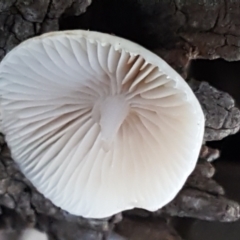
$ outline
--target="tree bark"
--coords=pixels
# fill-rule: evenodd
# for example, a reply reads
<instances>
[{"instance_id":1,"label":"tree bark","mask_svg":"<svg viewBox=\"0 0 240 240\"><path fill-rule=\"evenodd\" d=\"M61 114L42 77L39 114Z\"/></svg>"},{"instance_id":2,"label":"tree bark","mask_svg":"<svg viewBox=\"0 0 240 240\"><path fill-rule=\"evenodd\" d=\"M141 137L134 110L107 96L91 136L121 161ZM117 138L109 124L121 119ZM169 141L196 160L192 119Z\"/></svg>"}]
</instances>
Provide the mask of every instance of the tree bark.
<instances>
[{"instance_id":1,"label":"tree bark","mask_svg":"<svg viewBox=\"0 0 240 240\"><path fill-rule=\"evenodd\" d=\"M210 59L222 58L229 61L235 61L240 59L240 32L239 27L240 21L239 17L240 7L240 2L237 0L196 0L192 1L184 0L166 0L162 1L156 0L122 0L121 2L116 0L95 0L88 12L80 17L69 17L60 19L60 29L72 29L81 28L101 31L115 34L134 41L152 50L156 51L172 65L180 73L184 72L191 59L201 58Z\"/></svg>"}]
</instances>

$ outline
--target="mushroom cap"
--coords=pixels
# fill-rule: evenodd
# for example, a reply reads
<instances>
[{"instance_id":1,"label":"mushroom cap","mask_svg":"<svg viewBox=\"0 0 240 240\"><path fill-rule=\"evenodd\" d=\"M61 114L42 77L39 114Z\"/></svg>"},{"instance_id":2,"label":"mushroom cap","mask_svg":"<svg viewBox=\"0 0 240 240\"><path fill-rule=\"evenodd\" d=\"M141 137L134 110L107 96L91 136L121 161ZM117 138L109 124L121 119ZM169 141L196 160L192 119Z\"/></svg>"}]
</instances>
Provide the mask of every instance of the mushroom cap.
<instances>
[{"instance_id":1,"label":"mushroom cap","mask_svg":"<svg viewBox=\"0 0 240 240\"><path fill-rule=\"evenodd\" d=\"M139 208L154 211L162 207L172 200L182 187L195 166L202 142L204 129L204 116L198 101L190 88L181 76L159 57L136 43L111 35L96 32L78 30L48 33L25 41L12 50L3 60L0 66L0 91L3 122L2 128L14 159L24 174L42 194L56 205L72 214L90 218L103 218L128 209Z\"/></svg>"}]
</instances>

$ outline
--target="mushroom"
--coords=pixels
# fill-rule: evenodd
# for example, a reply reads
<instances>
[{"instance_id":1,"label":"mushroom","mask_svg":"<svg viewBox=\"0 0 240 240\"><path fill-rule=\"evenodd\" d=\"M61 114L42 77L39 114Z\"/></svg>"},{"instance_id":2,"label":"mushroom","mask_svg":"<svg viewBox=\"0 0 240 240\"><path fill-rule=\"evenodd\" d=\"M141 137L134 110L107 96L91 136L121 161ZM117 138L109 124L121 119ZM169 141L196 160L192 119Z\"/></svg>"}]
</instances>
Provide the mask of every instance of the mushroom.
<instances>
[{"instance_id":1,"label":"mushroom","mask_svg":"<svg viewBox=\"0 0 240 240\"><path fill-rule=\"evenodd\" d=\"M91 31L76 30L49 33L27 40L16 47L6 55L0 66L0 90L2 114L2 129L14 159L24 174L41 193L56 205L72 214L90 218L104 218L128 209L139 208L154 211L169 203L177 194L196 165L203 138L204 126L204 116L199 103L189 86L165 61L140 45L116 36Z\"/></svg>"}]
</instances>

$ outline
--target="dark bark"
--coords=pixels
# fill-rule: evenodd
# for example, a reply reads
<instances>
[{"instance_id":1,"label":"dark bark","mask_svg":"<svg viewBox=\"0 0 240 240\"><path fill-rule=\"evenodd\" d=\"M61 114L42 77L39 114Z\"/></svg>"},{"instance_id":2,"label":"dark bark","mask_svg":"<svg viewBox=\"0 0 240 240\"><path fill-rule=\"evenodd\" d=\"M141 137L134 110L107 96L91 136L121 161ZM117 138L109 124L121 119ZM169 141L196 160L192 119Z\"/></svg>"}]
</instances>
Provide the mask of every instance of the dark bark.
<instances>
[{"instance_id":1,"label":"dark bark","mask_svg":"<svg viewBox=\"0 0 240 240\"><path fill-rule=\"evenodd\" d=\"M123 221L116 226L116 232L120 234L122 236L124 236L123 240L125 239L138 240L144 240L148 239L155 240L161 239L162 240L180 240L182 239L171 226L170 226L162 219L124 219Z\"/></svg>"},{"instance_id":2,"label":"dark bark","mask_svg":"<svg viewBox=\"0 0 240 240\"><path fill-rule=\"evenodd\" d=\"M4 56L4 55L17 45L22 41L26 39L40 34L46 32L59 30L59 19L62 15L75 16L79 15L85 12L87 7L91 4L91 0L38 0L34 1L30 0L0 0L0 61Z\"/></svg>"},{"instance_id":3,"label":"dark bark","mask_svg":"<svg viewBox=\"0 0 240 240\"><path fill-rule=\"evenodd\" d=\"M174 67L178 71L184 75L186 75L185 71L191 59L200 58L212 59L221 58L231 61L240 60L240 35L239 24L240 2L237 0L225 1L227 0L196 0L192 1L184 0L166 0L162 1L154 0L122 0L121 2L117 0L95 0L87 13L79 17L73 17L61 19L60 24L60 29L74 29L81 28L113 33L139 43L148 48L155 51Z\"/></svg>"},{"instance_id":4,"label":"dark bark","mask_svg":"<svg viewBox=\"0 0 240 240\"><path fill-rule=\"evenodd\" d=\"M24 39L33 35L32 29L34 29L34 35L38 34L43 31L43 24L47 30L58 30L60 25L60 29L65 29L82 28L113 33L135 41L151 49L158 49L167 60L179 70L187 65L190 59L198 57L210 59L221 58L228 60L240 60L239 41L240 34L239 23L240 2L236 0L232 1L218 0L211 0L207 1L199 0L194 1L180 0L166 0L162 1L150 0L122 0L121 2L117 0L95 0L87 13L79 17L72 17L85 12L86 8L90 3L90 0L43 0L39 1L23 0L0 0L1 36L1 47L3 51L9 51L12 45L17 44L16 35L17 30L13 31L13 27L19 17L23 18L22 24L26 24L26 33L24 33ZM168 51L175 51L175 55ZM8 46L5 42L9 42Z\"/></svg>"}]
</instances>

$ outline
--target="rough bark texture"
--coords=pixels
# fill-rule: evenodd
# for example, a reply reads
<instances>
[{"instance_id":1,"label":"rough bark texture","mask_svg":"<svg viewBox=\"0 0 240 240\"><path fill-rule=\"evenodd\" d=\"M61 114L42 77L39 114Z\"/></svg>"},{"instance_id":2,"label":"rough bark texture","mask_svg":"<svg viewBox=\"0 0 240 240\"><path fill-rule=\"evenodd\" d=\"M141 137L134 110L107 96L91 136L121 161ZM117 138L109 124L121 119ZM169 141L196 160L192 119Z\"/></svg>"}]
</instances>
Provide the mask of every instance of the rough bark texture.
<instances>
[{"instance_id":1,"label":"rough bark texture","mask_svg":"<svg viewBox=\"0 0 240 240\"><path fill-rule=\"evenodd\" d=\"M203 220L214 221L231 222L239 219L240 215L240 207L238 203L229 200L223 197L217 196L204 192L197 190L187 189L183 189L173 201L165 207L159 211L160 215L164 213L171 216L188 217L201 219ZM210 187L209 192L216 194L216 190L212 191L212 187ZM158 212L154 214L158 215Z\"/></svg>"},{"instance_id":2,"label":"rough bark texture","mask_svg":"<svg viewBox=\"0 0 240 240\"><path fill-rule=\"evenodd\" d=\"M240 59L239 43L240 39L239 21L240 2L236 0L227 1L223 0L210 0L206 1L202 0L191 1L183 0L166 0L162 1L150 0L122 0L121 2L116 0L95 0L86 15L78 17L72 17L75 15L79 15L85 11L91 0L40 0L36 1L28 0L0 0L0 27L1 31L0 46L2 54L10 49L22 40L37 34L48 31L59 29L59 22L61 29L80 28L91 29L114 33L140 43L151 49L158 49L166 59L180 71L187 65L190 59L198 57L210 59L219 58L223 58L231 61Z\"/></svg>"},{"instance_id":3,"label":"rough bark texture","mask_svg":"<svg viewBox=\"0 0 240 240\"><path fill-rule=\"evenodd\" d=\"M170 226L162 219L142 219L137 218L133 219L125 219L120 223L116 226L116 232L120 234L120 235L125 237L122 239L141 240L151 239L172 240L180 240L182 239L171 226Z\"/></svg>"},{"instance_id":4,"label":"rough bark texture","mask_svg":"<svg viewBox=\"0 0 240 240\"><path fill-rule=\"evenodd\" d=\"M192 1L182 0L166 0L162 1L150 0L95 0L85 15L76 17L87 10L86 9L92 0L0 0L0 60L15 46L25 39L46 32L58 30L82 28L112 33L127 38L143 45L162 57L183 76L187 78L187 70L191 59L200 58L212 59L220 57L231 61L240 59L240 38L239 23L240 1L212 0L207 1L201 0ZM205 220L230 222L240 218L240 205L224 197L224 190L217 182L212 179L215 170L211 163L207 162L213 160L219 156L219 151L203 146L198 164L182 190L170 204L155 213L151 213L138 209L124 213L124 219L112 230L113 226L122 219L120 215L107 219L100 220L88 219L72 216L56 207L35 190L31 184L20 172L11 158L6 145L2 144L2 149L0 155L0 228L9 231L17 231L17 236L25 227L35 227L49 234L49 239L56 240L92 240L119 240L134 239L141 240L150 239L177 240L181 239L171 227L159 218L169 216L191 217ZM231 96L212 87L208 83L191 81L189 82L201 104L206 118L206 125L204 141L219 140L239 130L240 126L240 114Z\"/></svg>"},{"instance_id":5,"label":"rough bark texture","mask_svg":"<svg viewBox=\"0 0 240 240\"><path fill-rule=\"evenodd\" d=\"M159 54L169 62L177 71L186 76L185 70L189 64L191 59L200 58L212 59L221 58L231 61L240 60L240 32L239 27L240 21L239 17L240 7L240 2L237 0L232 0L228 1L224 0L197 0L193 1L183 0L166 0L162 1L156 0L95 0L87 13L79 17L72 17L60 19L60 29L70 29L82 28L112 33L130 39L143 45Z\"/></svg>"},{"instance_id":6,"label":"rough bark texture","mask_svg":"<svg viewBox=\"0 0 240 240\"><path fill-rule=\"evenodd\" d=\"M189 83L198 99L204 112L206 121L205 124L205 128L204 141L213 141L220 140L229 135L234 134L239 131L240 127L240 113L239 109L235 107L235 101L228 93L220 91L215 88L211 86L206 82L198 82L192 79Z\"/></svg>"},{"instance_id":7,"label":"rough bark texture","mask_svg":"<svg viewBox=\"0 0 240 240\"><path fill-rule=\"evenodd\" d=\"M38 0L34 1L30 0L0 0L0 61L4 56L4 55L17 45L22 41L45 32L54 31L59 30L59 19L62 15L66 15L71 16L79 15L85 12L87 7L91 4L91 0Z\"/></svg>"}]
</instances>

